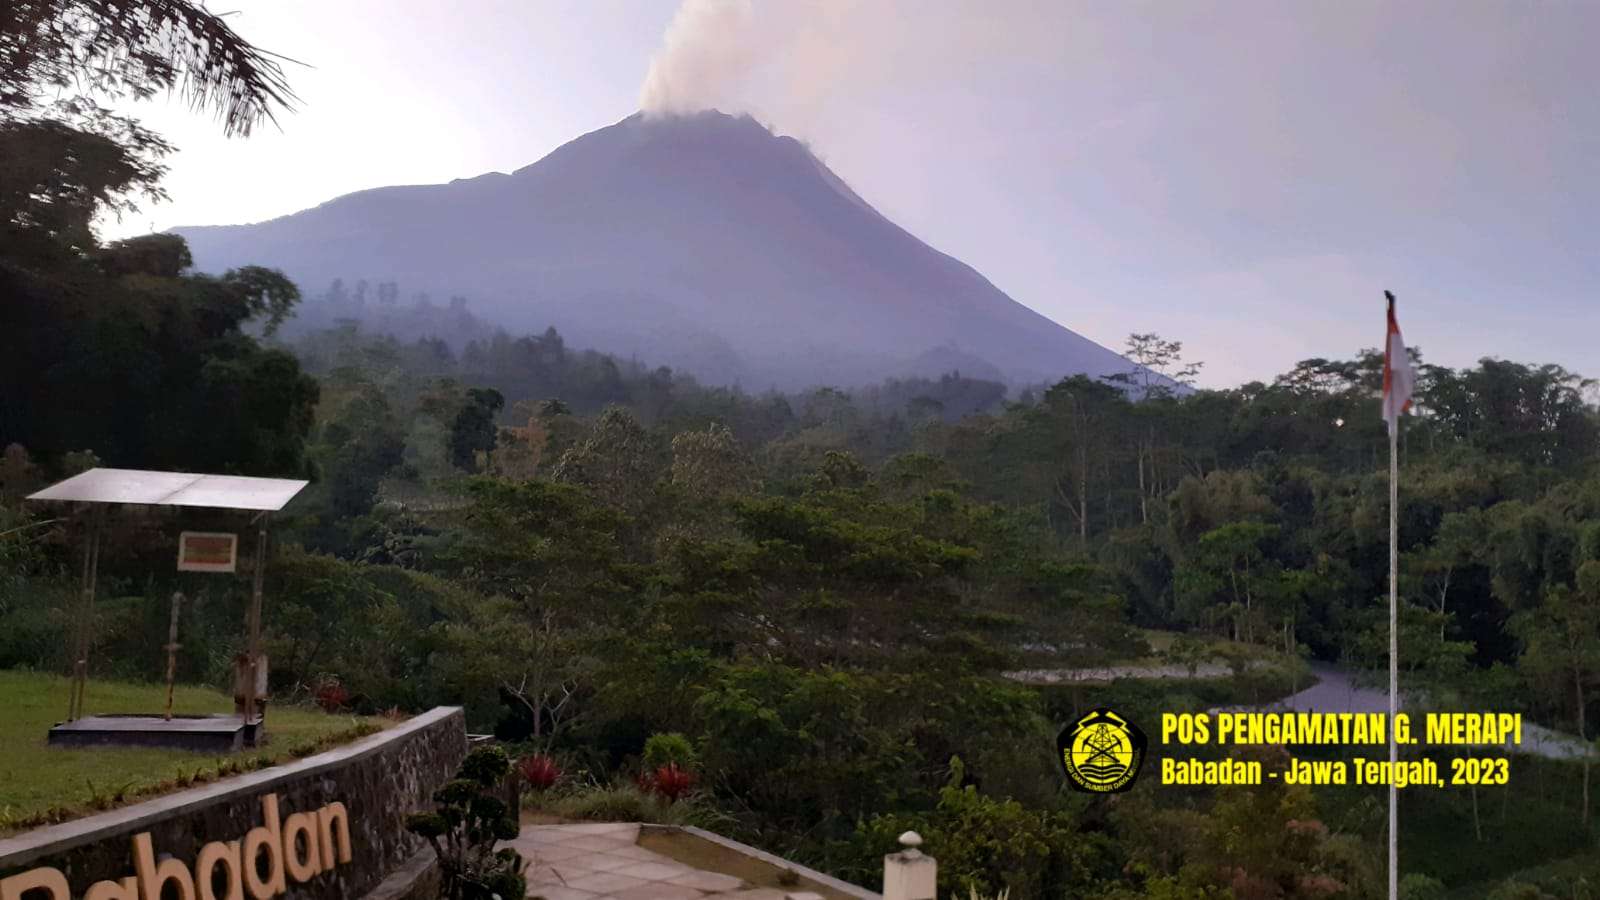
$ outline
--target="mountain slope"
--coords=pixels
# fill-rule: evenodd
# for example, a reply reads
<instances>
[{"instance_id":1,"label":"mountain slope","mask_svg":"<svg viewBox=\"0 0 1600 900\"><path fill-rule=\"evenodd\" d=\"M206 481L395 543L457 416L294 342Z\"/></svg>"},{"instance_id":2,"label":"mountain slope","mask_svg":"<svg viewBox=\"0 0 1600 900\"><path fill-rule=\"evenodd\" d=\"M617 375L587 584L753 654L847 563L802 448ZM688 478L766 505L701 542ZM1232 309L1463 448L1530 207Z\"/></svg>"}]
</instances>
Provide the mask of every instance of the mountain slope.
<instances>
[{"instance_id":1,"label":"mountain slope","mask_svg":"<svg viewBox=\"0 0 1600 900\"><path fill-rule=\"evenodd\" d=\"M970 267L928 246L875 211L793 138L775 136L750 118L707 113L661 120L637 115L569 142L529 167L436 185L380 188L340 197L309 210L255 225L182 228L201 270L215 271L252 262L281 268L310 292L338 277L398 280L408 291L470 295L477 312L516 328L556 327L574 343L685 368L706 378L755 386L858 382L911 372L951 356L987 362L1012 381L1041 381L1081 372L1096 375L1129 371L1127 360L1011 300Z\"/></svg>"}]
</instances>

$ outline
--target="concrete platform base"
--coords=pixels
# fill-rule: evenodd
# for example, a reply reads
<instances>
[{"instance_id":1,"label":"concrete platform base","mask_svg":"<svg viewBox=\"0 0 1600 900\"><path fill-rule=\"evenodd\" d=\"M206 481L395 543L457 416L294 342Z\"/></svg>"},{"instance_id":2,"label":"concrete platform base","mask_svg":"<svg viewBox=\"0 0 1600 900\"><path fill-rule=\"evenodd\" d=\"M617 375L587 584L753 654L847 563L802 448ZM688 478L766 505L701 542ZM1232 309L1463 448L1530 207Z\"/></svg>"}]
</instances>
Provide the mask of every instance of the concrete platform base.
<instances>
[{"instance_id":1,"label":"concrete platform base","mask_svg":"<svg viewBox=\"0 0 1600 900\"><path fill-rule=\"evenodd\" d=\"M881 900L880 895L703 830L632 823L575 823L571 824L523 826L518 838L505 844L517 849L529 864L527 896L553 900L692 900L709 897L718 900ZM695 839L730 851L743 862L757 862L767 872L793 871L799 883L791 887L761 887L738 874L699 868L638 844L644 830L688 833ZM708 858L703 863L716 864Z\"/></svg>"},{"instance_id":2,"label":"concrete platform base","mask_svg":"<svg viewBox=\"0 0 1600 900\"><path fill-rule=\"evenodd\" d=\"M211 753L235 752L256 745L260 719L247 725L241 716L223 714L199 716L174 716L170 721L159 715L114 714L89 716L70 722L57 724L49 730L47 744L60 747L134 746L171 748Z\"/></svg>"}]
</instances>

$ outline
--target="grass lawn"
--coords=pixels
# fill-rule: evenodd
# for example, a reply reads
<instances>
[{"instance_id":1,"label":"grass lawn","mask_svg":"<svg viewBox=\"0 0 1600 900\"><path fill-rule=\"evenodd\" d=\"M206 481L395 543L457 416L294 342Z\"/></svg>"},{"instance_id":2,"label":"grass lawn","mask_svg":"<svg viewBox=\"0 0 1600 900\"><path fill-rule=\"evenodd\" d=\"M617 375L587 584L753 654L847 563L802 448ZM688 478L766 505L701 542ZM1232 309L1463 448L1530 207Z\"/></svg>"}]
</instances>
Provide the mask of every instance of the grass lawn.
<instances>
[{"instance_id":1,"label":"grass lawn","mask_svg":"<svg viewBox=\"0 0 1600 900\"><path fill-rule=\"evenodd\" d=\"M76 817L145 795L159 793L302 756L379 729L383 720L327 714L317 709L269 706L267 716L268 744L229 755L145 748L60 749L46 746L47 729L63 719L68 705L68 678L31 672L0 671L0 833ZM161 713L165 704L165 687L89 680L84 702L88 714L122 712ZM210 689L180 685L174 696L174 714L232 712L232 698Z\"/></svg>"}]
</instances>

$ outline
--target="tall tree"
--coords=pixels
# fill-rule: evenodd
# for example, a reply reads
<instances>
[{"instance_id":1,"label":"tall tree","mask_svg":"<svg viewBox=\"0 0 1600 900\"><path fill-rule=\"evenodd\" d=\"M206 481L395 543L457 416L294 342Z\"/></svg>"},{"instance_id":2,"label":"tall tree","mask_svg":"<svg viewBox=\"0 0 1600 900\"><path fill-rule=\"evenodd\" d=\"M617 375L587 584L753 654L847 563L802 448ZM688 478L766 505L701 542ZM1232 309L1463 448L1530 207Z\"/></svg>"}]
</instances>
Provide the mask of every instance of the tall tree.
<instances>
[{"instance_id":1,"label":"tall tree","mask_svg":"<svg viewBox=\"0 0 1600 900\"><path fill-rule=\"evenodd\" d=\"M291 311L299 296L293 284L276 272L251 266L216 276L181 274L190 259L181 237L156 235L118 243L44 275L8 266L0 249L0 292L14 299L0 307L0 330L7 352L0 354L0 377L9 387L0 396L0 443L18 441L51 462L69 451L89 449L111 465L282 475L302 475L304 441L309 432L319 387L286 351L264 348L244 331L253 322L270 329ZM75 414L63 415L62 398L70 398Z\"/></svg>"},{"instance_id":2,"label":"tall tree","mask_svg":"<svg viewBox=\"0 0 1600 900\"><path fill-rule=\"evenodd\" d=\"M1135 368L1125 376L1118 378L1140 386L1142 395L1160 394L1171 395L1178 386L1192 387L1194 380L1204 366L1203 362L1183 359L1181 341L1167 340L1153 332L1130 334L1125 344L1124 356L1135 364Z\"/></svg>"},{"instance_id":3,"label":"tall tree","mask_svg":"<svg viewBox=\"0 0 1600 900\"><path fill-rule=\"evenodd\" d=\"M471 388L466 391L466 401L452 421L449 440L451 462L458 469L475 473L479 467L479 453L486 454L494 450L497 440L496 417L505 404L504 396L492 388Z\"/></svg>"},{"instance_id":4,"label":"tall tree","mask_svg":"<svg viewBox=\"0 0 1600 900\"><path fill-rule=\"evenodd\" d=\"M651 494L660 463L658 449L652 437L629 411L619 406L610 406L596 420L588 436L564 453L553 473L555 480L585 486L610 507L629 512L638 512Z\"/></svg>"},{"instance_id":5,"label":"tall tree","mask_svg":"<svg viewBox=\"0 0 1600 900\"><path fill-rule=\"evenodd\" d=\"M1087 549L1091 523L1091 503L1098 499L1100 490L1091 490L1091 481L1102 479L1094 488L1104 487L1110 471L1109 456L1116 444L1113 431L1120 423L1120 414L1126 411L1127 401L1117 389L1080 375L1059 382L1047 391L1040 406L1032 412L1032 428L1050 449L1048 453L1059 461L1052 468L1050 488L1054 501L1067 510L1074 522L1080 549Z\"/></svg>"},{"instance_id":6,"label":"tall tree","mask_svg":"<svg viewBox=\"0 0 1600 900\"><path fill-rule=\"evenodd\" d=\"M1576 587L1558 585L1549 590L1541 609L1520 614L1515 626L1524 640L1524 652L1519 664L1537 682L1543 682L1561 692L1570 687L1578 736L1588 744L1587 709L1591 689L1600 675L1600 560L1589 560L1580 567ZM1587 826L1590 814L1590 774L1591 752L1583 755L1582 821Z\"/></svg>"},{"instance_id":7,"label":"tall tree","mask_svg":"<svg viewBox=\"0 0 1600 900\"><path fill-rule=\"evenodd\" d=\"M1180 597L1189 601L1190 607L1203 617L1232 620L1234 640L1252 641L1262 600L1277 600L1292 609L1291 586L1283 584L1282 566L1266 554L1266 544L1279 535L1279 525L1256 522L1235 522L1209 531L1201 536L1189 558L1175 571L1174 580Z\"/></svg>"}]
</instances>

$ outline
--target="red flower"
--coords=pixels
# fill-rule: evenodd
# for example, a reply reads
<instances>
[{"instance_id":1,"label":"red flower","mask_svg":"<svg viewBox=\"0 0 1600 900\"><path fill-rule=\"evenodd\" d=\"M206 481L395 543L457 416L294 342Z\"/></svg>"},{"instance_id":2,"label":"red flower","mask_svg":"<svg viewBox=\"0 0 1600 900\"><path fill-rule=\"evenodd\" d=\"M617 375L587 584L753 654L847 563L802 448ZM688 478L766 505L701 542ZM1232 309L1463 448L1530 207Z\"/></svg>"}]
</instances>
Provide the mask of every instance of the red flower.
<instances>
[{"instance_id":1,"label":"red flower","mask_svg":"<svg viewBox=\"0 0 1600 900\"><path fill-rule=\"evenodd\" d=\"M692 772L680 768L674 763L668 763L657 768L649 780L650 790L670 803L676 801L685 795L693 788L695 777Z\"/></svg>"},{"instance_id":2,"label":"red flower","mask_svg":"<svg viewBox=\"0 0 1600 900\"><path fill-rule=\"evenodd\" d=\"M1299 888L1305 895L1313 897L1328 897L1342 892L1346 886L1343 882L1325 874L1314 874L1299 876Z\"/></svg>"},{"instance_id":3,"label":"red flower","mask_svg":"<svg viewBox=\"0 0 1600 900\"><path fill-rule=\"evenodd\" d=\"M1327 835L1328 830L1324 823L1314 819L1310 820L1301 820L1291 819L1285 822L1285 829L1293 834L1320 838Z\"/></svg>"},{"instance_id":4,"label":"red flower","mask_svg":"<svg viewBox=\"0 0 1600 900\"><path fill-rule=\"evenodd\" d=\"M334 713L344 708L350 698L349 692L338 682L333 679L320 684L315 695L315 701L325 712Z\"/></svg>"},{"instance_id":5,"label":"red flower","mask_svg":"<svg viewBox=\"0 0 1600 900\"><path fill-rule=\"evenodd\" d=\"M517 770L528 785L538 790L545 790L551 787L559 780L563 773L561 769L554 759L545 754L535 754L520 759L516 765Z\"/></svg>"}]
</instances>

